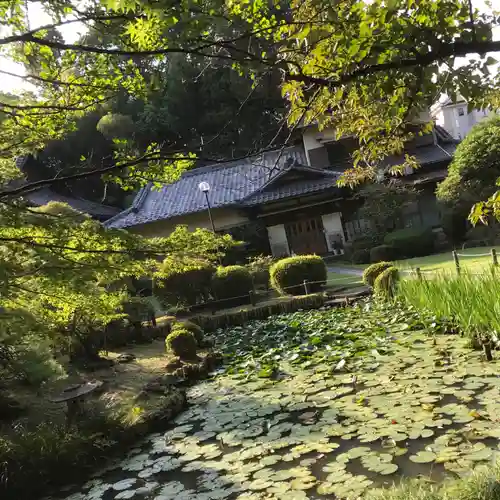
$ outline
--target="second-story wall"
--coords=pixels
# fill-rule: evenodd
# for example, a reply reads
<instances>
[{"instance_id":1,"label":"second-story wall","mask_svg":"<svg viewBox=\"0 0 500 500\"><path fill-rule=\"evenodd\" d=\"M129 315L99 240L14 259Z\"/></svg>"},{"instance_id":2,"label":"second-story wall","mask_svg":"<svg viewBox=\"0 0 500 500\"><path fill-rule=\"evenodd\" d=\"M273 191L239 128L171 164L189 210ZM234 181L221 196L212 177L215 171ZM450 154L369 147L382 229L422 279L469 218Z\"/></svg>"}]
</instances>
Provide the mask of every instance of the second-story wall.
<instances>
[{"instance_id":1,"label":"second-story wall","mask_svg":"<svg viewBox=\"0 0 500 500\"><path fill-rule=\"evenodd\" d=\"M435 111L434 116L436 123L444 128L454 139L461 140L465 137L473 126L494 113L492 110L479 110L475 109L468 113L467 108L467 103L463 102L452 104L450 104L440 107Z\"/></svg>"}]
</instances>

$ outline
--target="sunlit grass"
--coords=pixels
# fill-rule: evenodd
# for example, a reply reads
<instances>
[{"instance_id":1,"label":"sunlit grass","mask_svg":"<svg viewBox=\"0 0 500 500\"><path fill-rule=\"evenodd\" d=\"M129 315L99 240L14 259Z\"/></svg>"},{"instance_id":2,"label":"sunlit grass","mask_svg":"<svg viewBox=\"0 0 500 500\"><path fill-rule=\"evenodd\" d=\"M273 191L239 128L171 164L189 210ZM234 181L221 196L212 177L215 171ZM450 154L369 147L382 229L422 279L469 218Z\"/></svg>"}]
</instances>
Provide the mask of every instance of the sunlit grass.
<instances>
[{"instance_id":1,"label":"sunlit grass","mask_svg":"<svg viewBox=\"0 0 500 500\"><path fill-rule=\"evenodd\" d=\"M374 490L368 493L367 500L500 500L500 465L490 467L481 467L476 469L469 477L458 480L450 480L438 485L423 481L403 483L401 486L391 488L384 490Z\"/></svg>"},{"instance_id":2,"label":"sunlit grass","mask_svg":"<svg viewBox=\"0 0 500 500\"><path fill-rule=\"evenodd\" d=\"M405 302L418 308L428 310L437 316L452 319L463 332L470 336L489 334L500 332L500 303L498 299L500 292L499 271L486 271L479 275L463 270L459 276L454 272L442 272L423 279L406 279L401 281L399 285L399 294Z\"/></svg>"},{"instance_id":3,"label":"sunlit grass","mask_svg":"<svg viewBox=\"0 0 500 500\"><path fill-rule=\"evenodd\" d=\"M401 269L414 269L418 267L422 270L445 271L454 271L456 269L451 250L443 253L397 261L397 266ZM482 272L489 269L492 265L491 247L478 247L461 250L458 250L460 267L471 272ZM500 247L495 247L496 250L500 257Z\"/></svg>"}]
</instances>

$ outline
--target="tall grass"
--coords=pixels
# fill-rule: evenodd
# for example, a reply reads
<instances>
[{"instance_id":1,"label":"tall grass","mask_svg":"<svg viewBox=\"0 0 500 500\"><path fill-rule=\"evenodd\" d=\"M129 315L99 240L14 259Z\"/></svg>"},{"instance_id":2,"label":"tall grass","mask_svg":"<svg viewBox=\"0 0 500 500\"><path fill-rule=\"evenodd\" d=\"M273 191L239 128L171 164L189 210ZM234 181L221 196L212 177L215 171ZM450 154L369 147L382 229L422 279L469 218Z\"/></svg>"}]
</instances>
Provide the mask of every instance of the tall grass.
<instances>
[{"instance_id":1,"label":"tall grass","mask_svg":"<svg viewBox=\"0 0 500 500\"><path fill-rule=\"evenodd\" d=\"M407 303L421 309L426 309L437 316L447 318L453 321L459 329L472 338L479 336L497 335L500 330L500 275L492 271L477 275L463 271L460 275L449 273L443 273L420 279L409 279L401 281L398 288L398 295Z\"/></svg>"},{"instance_id":2,"label":"tall grass","mask_svg":"<svg viewBox=\"0 0 500 500\"><path fill-rule=\"evenodd\" d=\"M448 480L438 485L423 481L419 481L404 482L401 486L384 489L375 489L368 492L367 496L367 500L500 500L500 469L499 465L488 467L485 466L476 468L468 477L462 479Z\"/></svg>"}]
</instances>

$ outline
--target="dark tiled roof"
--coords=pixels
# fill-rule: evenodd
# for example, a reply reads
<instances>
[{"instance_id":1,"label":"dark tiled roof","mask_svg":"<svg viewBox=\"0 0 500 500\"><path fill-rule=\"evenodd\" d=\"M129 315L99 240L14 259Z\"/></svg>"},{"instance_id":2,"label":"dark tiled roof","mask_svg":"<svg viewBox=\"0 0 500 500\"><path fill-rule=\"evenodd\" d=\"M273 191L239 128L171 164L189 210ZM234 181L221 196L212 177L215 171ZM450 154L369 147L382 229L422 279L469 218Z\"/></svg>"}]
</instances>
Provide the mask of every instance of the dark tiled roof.
<instances>
[{"instance_id":1,"label":"dark tiled roof","mask_svg":"<svg viewBox=\"0 0 500 500\"><path fill-rule=\"evenodd\" d=\"M245 206L252 206L277 200L325 190L329 188L336 188L336 181L339 177L340 174L326 171L323 173L327 176L319 179L304 180L298 181L288 184L282 186L278 186L274 189L260 191L252 195L243 201L241 204Z\"/></svg>"},{"instance_id":2,"label":"dark tiled roof","mask_svg":"<svg viewBox=\"0 0 500 500\"><path fill-rule=\"evenodd\" d=\"M450 161L455 151L456 147L456 143L444 143L442 144L434 144L406 150L405 153L411 156L415 157L416 161L422 166L445 161ZM388 158L385 162L386 166L393 166L404 163L405 159L405 155L396 155Z\"/></svg>"},{"instance_id":3,"label":"dark tiled roof","mask_svg":"<svg viewBox=\"0 0 500 500\"><path fill-rule=\"evenodd\" d=\"M208 195L211 206L217 208L239 204L288 169L291 162L298 164L306 164L306 159L302 148L288 148L283 151L272 151L255 158L198 168L183 174L180 180L172 184L157 190L148 185L141 190L130 208L122 212L108 221L107 226L115 228L124 228L159 220L168 219L177 216L203 211L207 209L205 195L199 190L198 185L203 181L208 182L211 188Z\"/></svg>"},{"instance_id":4,"label":"dark tiled roof","mask_svg":"<svg viewBox=\"0 0 500 500\"><path fill-rule=\"evenodd\" d=\"M269 152L259 157L236 162L232 162L195 169L184 174L179 181L157 190L148 185L139 192L130 208L120 213L106 222L109 227L124 228L206 210L206 200L204 194L199 191L198 186L203 180L210 184L209 200L212 207L239 206L246 207L333 188L340 172L323 170L298 166L307 164L303 148L289 148L282 152ZM457 144L444 141L439 145L433 144L412 149L407 152L415 156L418 162L423 166L451 159ZM290 159L294 162L294 169L317 174L298 181L273 185L276 180L290 170ZM387 166L404 163L404 155L387 159Z\"/></svg>"},{"instance_id":5,"label":"dark tiled roof","mask_svg":"<svg viewBox=\"0 0 500 500\"><path fill-rule=\"evenodd\" d=\"M108 219L117 214L120 210L117 208L104 205L87 200L64 196L57 193L48 188L42 188L42 189L25 194L24 198L32 204L37 206L41 206L53 201L66 203L76 210L86 213L94 217L102 219Z\"/></svg>"}]
</instances>

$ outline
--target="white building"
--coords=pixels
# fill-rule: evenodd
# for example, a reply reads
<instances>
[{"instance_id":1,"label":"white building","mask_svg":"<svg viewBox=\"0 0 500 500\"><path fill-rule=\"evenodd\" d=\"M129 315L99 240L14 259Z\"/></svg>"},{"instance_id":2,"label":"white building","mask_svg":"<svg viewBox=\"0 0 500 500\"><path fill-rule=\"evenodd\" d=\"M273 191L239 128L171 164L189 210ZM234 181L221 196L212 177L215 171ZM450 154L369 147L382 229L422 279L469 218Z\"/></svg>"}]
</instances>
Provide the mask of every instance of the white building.
<instances>
[{"instance_id":1,"label":"white building","mask_svg":"<svg viewBox=\"0 0 500 500\"><path fill-rule=\"evenodd\" d=\"M467 103L463 98L459 97L455 103L451 98L446 96L438 102L433 105L431 109L431 114L437 125L443 127L455 140L462 140L467 134L473 126L482 120L495 113L491 110L487 109L481 110L474 109L469 113L467 109Z\"/></svg>"}]
</instances>

